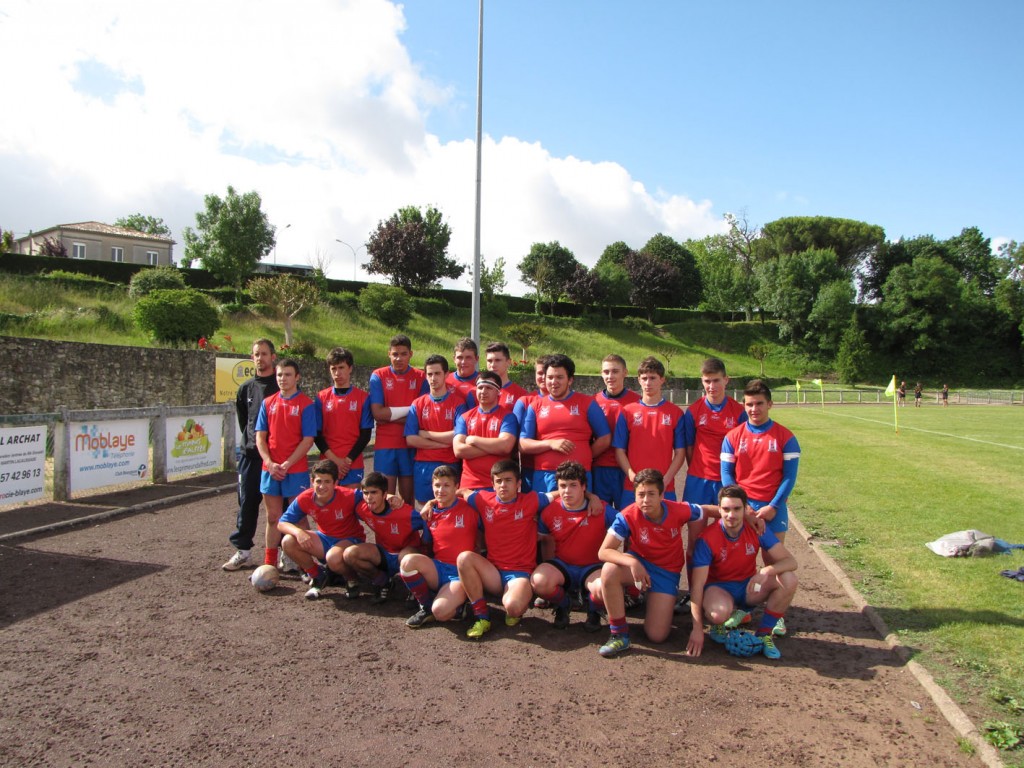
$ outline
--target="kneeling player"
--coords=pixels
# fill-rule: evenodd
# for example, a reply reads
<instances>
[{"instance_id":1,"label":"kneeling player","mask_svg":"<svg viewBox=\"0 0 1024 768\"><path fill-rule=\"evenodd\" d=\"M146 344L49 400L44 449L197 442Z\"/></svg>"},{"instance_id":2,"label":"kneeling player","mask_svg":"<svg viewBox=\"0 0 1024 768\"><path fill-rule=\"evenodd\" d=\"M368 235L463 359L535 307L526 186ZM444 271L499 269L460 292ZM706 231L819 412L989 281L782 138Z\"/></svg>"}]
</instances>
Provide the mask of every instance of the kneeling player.
<instances>
[{"instance_id":1,"label":"kneeling player","mask_svg":"<svg viewBox=\"0 0 1024 768\"><path fill-rule=\"evenodd\" d=\"M329 460L321 460L314 465L311 474L311 487L298 495L282 516L276 527L283 537L282 547L287 555L310 577L312 586L305 594L306 599L317 599L328 582L330 572L320 565L328 559L328 553L334 550L339 558L347 548L365 541L365 536L355 512L358 497L356 492L336 485L339 473L337 464ZM315 521L318 531L310 531L298 526L308 516Z\"/></svg>"},{"instance_id":2,"label":"kneeling player","mask_svg":"<svg viewBox=\"0 0 1024 768\"><path fill-rule=\"evenodd\" d=\"M630 648L629 630L625 615L624 587L628 585L647 592L644 629L649 641L657 643L663 642L670 633L680 574L685 564L683 534L689 522L699 520L706 516L718 517L717 507L710 505L705 506L664 500L664 478L657 469L647 468L637 473L634 479L635 502L618 513L601 546L599 557L604 562L600 579L600 592L608 613L611 637L600 649L600 654L608 658Z\"/></svg>"},{"instance_id":3,"label":"kneeling player","mask_svg":"<svg viewBox=\"0 0 1024 768\"><path fill-rule=\"evenodd\" d=\"M776 659L781 655L775 645L773 636L793 598L797 588L796 561L770 529L759 536L744 519L748 509L747 493L737 485L723 487L718 497L722 517L719 524L708 527L698 539L694 552L691 588L691 611L693 626L686 652L692 656L700 656L704 640L703 622L705 617L711 624L710 637L717 642L724 643L729 630L739 625L753 606L765 603L765 612L755 633L763 639L763 652L766 657ZM759 549L766 553L769 563L758 571L756 562Z\"/></svg>"},{"instance_id":4,"label":"kneeling player","mask_svg":"<svg viewBox=\"0 0 1024 768\"><path fill-rule=\"evenodd\" d=\"M451 619L467 599L458 574L457 559L462 552L475 550L478 542L480 529L478 512L456 495L458 477L454 467L441 465L433 470L432 483L434 499L423 535L423 544L432 549L433 557L419 553L407 554L400 560L400 576L419 605L419 611L406 621L407 626L417 628L432 620L446 621Z\"/></svg>"},{"instance_id":5,"label":"kneeling player","mask_svg":"<svg viewBox=\"0 0 1024 768\"><path fill-rule=\"evenodd\" d=\"M541 510L539 525L542 552L545 559L532 573L531 582L534 592L555 607L554 624L555 628L566 628L570 622L571 594L585 592L588 596L588 609L585 627L588 631L598 631L602 625L593 599L602 566L598 553L606 532L614 521L616 512L609 506L602 503L604 518L594 517L588 505L585 467L578 462L570 461L557 466L556 481L560 498L556 498Z\"/></svg>"},{"instance_id":6,"label":"kneeling player","mask_svg":"<svg viewBox=\"0 0 1024 768\"><path fill-rule=\"evenodd\" d=\"M366 475L362 483L362 501L356 505L356 514L374 533L375 543L362 543L345 550L343 558L345 564L371 583L375 590L373 604L384 603L388 598L392 581L399 573L399 563L402 556L419 551L421 535L424 525L421 516L407 502L393 508L388 502L387 494L388 480L382 473L374 471Z\"/></svg>"}]
</instances>

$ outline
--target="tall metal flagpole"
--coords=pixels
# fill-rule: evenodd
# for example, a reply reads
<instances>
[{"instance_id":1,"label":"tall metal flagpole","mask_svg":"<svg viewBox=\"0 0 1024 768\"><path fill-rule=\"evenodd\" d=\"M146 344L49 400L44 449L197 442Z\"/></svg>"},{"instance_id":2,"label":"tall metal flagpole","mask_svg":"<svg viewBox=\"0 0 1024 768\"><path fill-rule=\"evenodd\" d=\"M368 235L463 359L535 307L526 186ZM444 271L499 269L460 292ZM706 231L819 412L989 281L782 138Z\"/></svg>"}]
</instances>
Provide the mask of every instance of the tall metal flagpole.
<instances>
[{"instance_id":1,"label":"tall metal flagpole","mask_svg":"<svg viewBox=\"0 0 1024 768\"><path fill-rule=\"evenodd\" d=\"M482 86L483 64L483 24L484 0L479 0L478 45L478 71L476 129L476 185L473 284L471 318L471 337L480 345L481 317L480 297L481 247L481 190L482 168Z\"/></svg>"}]
</instances>

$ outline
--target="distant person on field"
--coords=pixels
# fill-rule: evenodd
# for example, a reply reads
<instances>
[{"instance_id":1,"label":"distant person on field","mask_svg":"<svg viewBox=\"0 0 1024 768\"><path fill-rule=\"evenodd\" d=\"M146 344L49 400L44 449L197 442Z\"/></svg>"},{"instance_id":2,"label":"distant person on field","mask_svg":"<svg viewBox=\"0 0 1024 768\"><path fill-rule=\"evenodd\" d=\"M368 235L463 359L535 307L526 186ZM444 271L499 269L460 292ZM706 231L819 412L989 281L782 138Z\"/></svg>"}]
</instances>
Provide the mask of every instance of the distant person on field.
<instances>
[{"instance_id":1,"label":"distant person on field","mask_svg":"<svg viewBox=\"0 0 1024 768\"><path fill-rule=\"evenodd\" d=\"M897 391L898 397L898 403L900 407L905 407L906 398L907 386L905 381L901 381Z\"/></svg>"},{"instance_id":2,"label":"distant person on field","mask_svg":"<svg viewBox=\"0 0 1024 768\"><path fill-rule=\"evenodd\" d=\"M253 342L251 357L255 367L255 375L241 384L236 394L235 407L238 424L242 437L238 467L238 508L235 530L228 539L237 551L221 567L227 571L235 571L249 564L257 526L262 495L260 488L262 461L256 442L255 426L261 405L265 399L278 391L275 369L276 359L274 344L269 339L261 338Z\"/></svg>"},{"instance_id":3,"label":"distant person on field","mask_svg":"<svg viewBox=\"0 0 1024 768\"><path fill-rule=\"evenodd\" d=\"M371 439L374 424L367 392L352 385L351 379L354 365L353 353L343 347L335 347L327 356L326 360L333 385L320 391L317 396L320 412L321 432L315 440L322 458L332 460L339 468L339 485L354 488L358 488L364 473L363 451Z\"/></svg>"},{"instance_id":4,"label":"distant person on field","mask_svg":"<svg viewBox=\"0 0 1024 768\"><path fill-rule=\"evenodd\" d=\"M914 391L915 407L919 408L922 404L922 386L921 382L918 382L915 387Z\"/></svg>"},{"instance_id":5,"label":"distant person on field","mask_svg":"<svg viewBox=\"0 0 1024 768\"><path fill-rule=\"evenodd\" d=\"M944 383L942 387L941 393L942 403L943 407L947 407L949 399L949 391L948 384Z\"/></svg>"}]
</instances>

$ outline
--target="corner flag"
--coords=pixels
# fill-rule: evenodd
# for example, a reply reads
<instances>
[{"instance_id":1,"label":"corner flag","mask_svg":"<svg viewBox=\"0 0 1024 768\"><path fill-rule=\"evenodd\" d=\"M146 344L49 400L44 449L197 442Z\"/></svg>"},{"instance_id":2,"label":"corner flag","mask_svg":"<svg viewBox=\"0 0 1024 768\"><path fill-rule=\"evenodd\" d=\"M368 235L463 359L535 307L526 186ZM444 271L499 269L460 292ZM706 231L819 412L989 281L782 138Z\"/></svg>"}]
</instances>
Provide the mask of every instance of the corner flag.
<instances>
[{"instance_id":1,"label":"corner flag","mask_svg":"<svg viewBox=\"0 0 1024 768\"><path fill-rule=\"evenodd\" d=\"M897 401L895 397L896 391L896 378L894 373L891 380L884 393L888 397L893 398L894 416L894 430L898 435L898 418Z\"/></svg>"}]
</instances>

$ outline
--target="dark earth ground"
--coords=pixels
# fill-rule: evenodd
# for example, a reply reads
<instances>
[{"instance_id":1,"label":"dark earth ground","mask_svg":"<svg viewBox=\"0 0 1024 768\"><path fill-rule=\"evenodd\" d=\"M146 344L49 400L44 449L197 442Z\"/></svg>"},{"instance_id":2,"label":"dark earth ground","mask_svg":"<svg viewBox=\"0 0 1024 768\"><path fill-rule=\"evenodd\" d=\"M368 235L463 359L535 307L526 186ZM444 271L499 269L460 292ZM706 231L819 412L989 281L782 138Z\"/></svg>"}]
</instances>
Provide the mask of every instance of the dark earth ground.
<instances>
[{"instance_id":1,"label":"dark earth ground","mask_svg":"<svg viewBox=\"0 0 1024 768\"><path fill-rule=\"evenodd\" d=\"M634 649L618 659L601 659L596 648L606 635L586 635L579 612L565 632L550 627L551 611L532 610L518 627L506 628L497 609L495 629L480 642L465 639L463 622L408 630L402 621L411 613L400 594L383 606L347 601L333 588L318 602L304 601L301 581L286 578L271 594L257 594L246 580L249 572L222 573L235 509L232 492L58 532L0 542L0 689L4 690L0 737L0 764L22 766L323 765L486 765L505 766L622 765L921 766L980 765L958 749L956 734L894 652L889 649L799 534L787 541L800 563L801 589L787 618L792 636L779 641L783 659L736 659L711 642L700 660L682 654L690 619L680 617L668 643L648 644L632 616ZM57 513L38 507L0 513L0 534ZM157 492L144 490L83 503L83 509L148 501ZM226 481L230 474L181 484L177 493Z\"/></svg>"}]
</instances>

